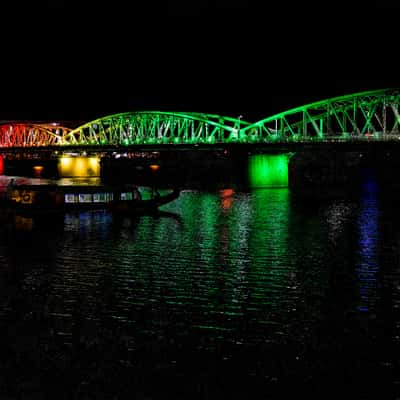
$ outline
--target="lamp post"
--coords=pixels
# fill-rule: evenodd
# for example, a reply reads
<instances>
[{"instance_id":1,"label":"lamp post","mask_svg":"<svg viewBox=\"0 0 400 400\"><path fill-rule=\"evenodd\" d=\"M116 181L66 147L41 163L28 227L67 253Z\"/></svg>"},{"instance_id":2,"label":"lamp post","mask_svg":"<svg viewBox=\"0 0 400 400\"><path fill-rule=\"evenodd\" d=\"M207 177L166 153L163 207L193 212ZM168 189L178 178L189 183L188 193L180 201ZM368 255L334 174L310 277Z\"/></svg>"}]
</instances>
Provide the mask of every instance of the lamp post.
<instances>
[{"instance_id":1,"label":"lamp post","mask_svg":"<svg viewBox=\"0 0 400 400\"><path fill-rule=\"evenodd\" d=\"M240 139L240 130L241 120L243 117L243 115L239 115L238 118L238 139Z\"/></svg>"}]
</instances>

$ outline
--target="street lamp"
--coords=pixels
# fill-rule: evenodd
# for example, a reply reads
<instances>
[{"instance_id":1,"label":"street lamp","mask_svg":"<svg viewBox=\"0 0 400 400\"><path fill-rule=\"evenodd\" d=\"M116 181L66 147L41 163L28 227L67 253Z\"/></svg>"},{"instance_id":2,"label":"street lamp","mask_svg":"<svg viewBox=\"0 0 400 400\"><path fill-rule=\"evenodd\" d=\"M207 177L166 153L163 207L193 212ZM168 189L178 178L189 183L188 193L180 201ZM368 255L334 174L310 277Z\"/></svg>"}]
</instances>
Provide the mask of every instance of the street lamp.
<instances>
[{"instance_id":1,"label":"street lamp","mask_svg":"<svg viewBox=\"0 0 400 400\"><path fill-rule=\"evenodd\" d=\"M243 117L243 115L239 115L238 118L238 137L240 140L240 128L241 120Z\"/></svg>"}]
</instances>

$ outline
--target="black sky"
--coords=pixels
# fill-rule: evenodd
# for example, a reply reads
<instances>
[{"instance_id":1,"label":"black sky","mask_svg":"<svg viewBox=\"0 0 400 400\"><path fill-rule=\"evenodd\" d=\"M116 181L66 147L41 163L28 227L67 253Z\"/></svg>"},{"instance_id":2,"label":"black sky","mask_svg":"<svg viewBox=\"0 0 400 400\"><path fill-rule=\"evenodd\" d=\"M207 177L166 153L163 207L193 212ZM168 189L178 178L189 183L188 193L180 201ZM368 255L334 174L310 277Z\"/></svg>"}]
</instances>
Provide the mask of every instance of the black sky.
<instances>
[{"instance_id":1,"label":"black sky","mask_svg":"<svg viewBox=\"0 0 400 400\"><path fill-rule=\"evenodd\" d=\"M0 120L16 119L55 120L89 120L114 113L139 110L190 111L236 116L242 114L246 120L256 120L302 104L344 94L387 87L400 87L397 56L399 44L397 22L399 7L380 4L364 6L357 9L347 3L324 3L320 5L292 5L288 2L277 3L226 1L150 1L141 2L116 0L101 3L94 1L43 1L30 2L16 1L10 6L0 5L1 27L1 87Z\"/></svg>"}]
</instances>

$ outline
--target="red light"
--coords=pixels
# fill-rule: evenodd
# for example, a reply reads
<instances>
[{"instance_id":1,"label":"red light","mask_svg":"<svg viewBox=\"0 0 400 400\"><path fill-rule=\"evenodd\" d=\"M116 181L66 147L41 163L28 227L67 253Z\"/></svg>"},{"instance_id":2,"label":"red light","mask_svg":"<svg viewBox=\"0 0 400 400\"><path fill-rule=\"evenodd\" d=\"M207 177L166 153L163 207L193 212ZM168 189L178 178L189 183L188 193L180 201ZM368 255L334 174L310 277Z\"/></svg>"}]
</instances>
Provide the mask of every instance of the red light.
<instances>
[{"instance_id":1,"label":"red light","mask_svg":"<svg viewBox=\"0 0 400 400\"><path fill-rule=\"evenodd\" d=\"M224 189L220 190L220 194L222 202L222 207L225 211L231 208L233 202L233 198L234 190L230 188L226 189Z\"/></svg>"},{"instance_id":2,"label":"red light","mask_svg":"<svg viewBox=\"0 0 400 400\"><path fill-rule=\"evenodd\" d=\"M220 190L221 197L224 198L232 196L234 194L234 190L229 188L230 189L224 189Z\"/></svg>"}]
</instances>

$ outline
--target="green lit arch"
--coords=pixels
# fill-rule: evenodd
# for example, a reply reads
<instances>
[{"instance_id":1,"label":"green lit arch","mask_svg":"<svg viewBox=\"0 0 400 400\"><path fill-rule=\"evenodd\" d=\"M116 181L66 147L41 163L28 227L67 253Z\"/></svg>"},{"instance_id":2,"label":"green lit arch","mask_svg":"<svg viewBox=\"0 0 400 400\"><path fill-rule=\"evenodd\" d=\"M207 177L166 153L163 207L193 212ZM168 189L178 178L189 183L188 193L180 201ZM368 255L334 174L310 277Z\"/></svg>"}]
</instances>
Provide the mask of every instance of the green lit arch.
<instances>
[{"instance_id":1,"label":"green lit arch","mask_svg":"<svg viewBox=\"0 0 400 400\"><path fill-rule=\"evenodd\" d=\"M140 111L120 113L106 116L86 123L67 133L63 138L63 145L121 145L144 144L174 144L221 143L238 140L240 128L250 126L249 122L243 121L241 117L235 118L212 114L177 112L151 111Z\"/></svg>"},{"instance_id":2,"label":"green lit arch","mask_svg":"<svg viewBox=\"0 0 400 400\"><path fill-rule=\"evenodd\" d=\"M400 90L392 88L361 92L314 102L279 113L242 128L240 132L243 141L264 142L310 141L321 140L357 140L364 139L366 134L377 139L382 139L400 136L399 128L400 122L399 110L400 102Z\"/></svg>"}]
</instances>

